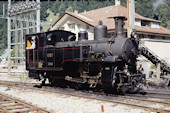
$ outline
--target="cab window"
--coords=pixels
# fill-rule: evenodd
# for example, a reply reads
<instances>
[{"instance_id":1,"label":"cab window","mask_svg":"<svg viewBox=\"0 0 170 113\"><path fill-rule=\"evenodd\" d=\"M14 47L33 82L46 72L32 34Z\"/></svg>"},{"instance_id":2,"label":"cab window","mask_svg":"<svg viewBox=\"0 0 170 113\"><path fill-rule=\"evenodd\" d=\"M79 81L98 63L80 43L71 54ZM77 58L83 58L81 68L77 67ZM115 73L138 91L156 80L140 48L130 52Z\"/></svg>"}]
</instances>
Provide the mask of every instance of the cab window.
<instances>
[{"instance_id":1,"label":"cab window","mask_svg":"<svg viewBox=\"0 0 170 113\"><path fill-rule=\"evenodd\" d=\"M27 45L26 49L35 49L36 47L36 42L37 36L32 36L27 38L27 43L26 41Z\"/></svg>"}]
</instances>

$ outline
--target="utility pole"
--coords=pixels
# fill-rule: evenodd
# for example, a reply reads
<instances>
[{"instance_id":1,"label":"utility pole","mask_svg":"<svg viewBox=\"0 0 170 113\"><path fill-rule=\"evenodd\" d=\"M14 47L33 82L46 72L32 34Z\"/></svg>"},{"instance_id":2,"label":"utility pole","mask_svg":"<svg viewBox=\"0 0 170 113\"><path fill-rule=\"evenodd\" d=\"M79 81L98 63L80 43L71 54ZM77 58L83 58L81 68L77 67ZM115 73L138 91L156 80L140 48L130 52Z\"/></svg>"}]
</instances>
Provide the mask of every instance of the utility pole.
<instances>
[{"instance_id":1,"label":"utility pole","mask_svg":"<svg viewBox=\"0 0 170 113\"><path fill-rule=\"evenodd\" d=\"M8 17L7 21L8 19L7 23L8 21L7 25L8 29L7 27L7 32L8 36L7 34L8 40L8 75L12 74L11 73L11 19L8 15ZM11 7L11 0L8 0L8 12L7 10L8 14L9 16L9 10Z\"/></svg>"},{"instance_id":2,"label":"utility pole","mask_svg":"<svg viewBox=\"0 0 170 113\"><path fill-rule=\"evenodd\" d=\"M50 18L50 30L52 30L52 18Z\"/></svg>"},{"instance_id":3,"label":"utility pole","mask_svg":"<svg viewBox=\"0 0 170 113\"><path fill-rule=\"evenodd\" d=\"M3 4L3 18L5 15L5 4Z\"/></svg>"},{"instance_id":4,"label":"utility pole","mask_svg":"<svg viewBox=\"0 0 170 113\"><path fill-rule=\"evenodd\" d=\"M37 7L37 32L40 32L40 0L36 0L38 4Z\"/></svg>"},{"instance_id":5,"label":"utility pole","mask_svg":"<svg viewBox=\"0 0 170 113\"><path fill-rule=\"evenodd\" d=\"M160 64L161 63L158 63L156 64L157 70L156 69L157 77L159 80L160 78L161 71Z\"/></svg>"},{"instance_id":6,"label":"utility pole","mask_svg":"<svg viewBox=\"0 0 170 113\"><path fill-rule=\"evenodd\" d=\"M15 3L11 4L11 0L8 0L7 12L7 16L5 13L5 4L3 4L3 15L0 15L0 19L1 18L7 19L7 32L8 44L7 42L8 50L8 73L10 76L11 72L11 60L14 60L15 65L18 66L18 64L24 65L25 61L25 45L24 47L25 41L24 37L26 33L27 34L35 32L40 32L40 23L44 23L52 25L52 19L50 22L40 21L40 0L35 0L29 1L31 0L22 1ZM14 57L11 57L11 50L14 49ZM19 49L20 51L17 50ZM13 41L12 39L13 37Z\"/></svg>"},{"instance_id":7,"label":"utility pole","mask_svg":"<svg viewBox=\"0 0 170 113\"><path fill-rule=\"evenodd\" d=\"M3 13L3 18L7 18L8 25L7 26L8 32L7 30L8 38L8 73L10 76L11 72L11 60L14 60L15 66L19 67L18 66L18 64L22 64L24 67L25 55L24 57L25 51L24 47L25 41L24 36L27 32L27 34L35 32L35 27L37 27L37 32L40 32L40 0L35 0L37 1L31 0L33 1L25 0L27 1L22 1L15 3L11 4L11 0L8 0L8 12L7 10L8 15L6 16L4 16L5 14ZM14 57L11 57L11 52L12 48L14 51ZM20 52L17 51L20 50ZM2 11L4 12L6 11ZM36 22L36 26L35 24Z\"/></svg>"},{"instance_id":8,"label":"utility pole","mask_svg":"<svg viewBox=\"0 0 170 113\"><path fill-rule=\"evenodd\" d=\"M127 35L129 39L131 34L132 33L134 28L135 28L135 4L134 0L127 0L127 4L128 14L128 22Z\"/></svg>"}]
</instances>

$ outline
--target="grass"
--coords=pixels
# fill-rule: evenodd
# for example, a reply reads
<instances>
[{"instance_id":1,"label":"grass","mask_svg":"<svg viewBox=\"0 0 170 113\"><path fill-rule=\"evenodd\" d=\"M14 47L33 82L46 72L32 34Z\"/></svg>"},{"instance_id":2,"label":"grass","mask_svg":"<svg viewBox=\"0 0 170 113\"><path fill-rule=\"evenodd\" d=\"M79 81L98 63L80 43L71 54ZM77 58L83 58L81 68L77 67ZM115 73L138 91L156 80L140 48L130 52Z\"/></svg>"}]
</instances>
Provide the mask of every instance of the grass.
<instances>
[{"instance_id":1,"label":"grass","mask_svg":"<svg viewBox=\"0 0 170 113\"><path fill-rule=\"evenodd\" d=\"M50 22L50 17L52 20L52 25L55 23L53 22L57 22L56 21L59 17L59 16L58 12L55 16L54 13L50 10L48 8L46 12L49 13L49 16L46 18L47 22ZM49 24L41 23L42 28L43 26L43 31L47 31L48 29L49 27L50 29L50 25Z\"/></svg>"},{"instance_id":2,"label":"grass","mask_svg":"<svg viewBox=\"0 0 170 113\"><path fill-rule=\"evenodd\" d=\"M25 73L17 74L12 75L14 74L12 74L7 76L8 78L15 79L23 80L26 81L31 79L28 77L28 72L23 72Z\"/></svg>"}]
</instances>

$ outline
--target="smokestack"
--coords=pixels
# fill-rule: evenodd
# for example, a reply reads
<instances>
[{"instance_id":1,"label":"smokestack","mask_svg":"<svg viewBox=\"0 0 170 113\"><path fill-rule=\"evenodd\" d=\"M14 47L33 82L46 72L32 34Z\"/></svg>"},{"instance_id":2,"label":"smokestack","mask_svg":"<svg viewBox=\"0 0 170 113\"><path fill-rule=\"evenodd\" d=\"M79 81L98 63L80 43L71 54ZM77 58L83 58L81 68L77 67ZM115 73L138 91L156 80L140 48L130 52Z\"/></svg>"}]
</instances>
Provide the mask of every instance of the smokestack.
<instances>
[{"instance_id":1,"label":"smokestack","mask_svg":"<svg viewBox=\"0 0 170 113\"><path fill-rule=\"evenodd\" d=\"M116 16L118 17L114 17L115 23L115 33L117 38L125 37L124 36L124 23L125 17L123 16Z\"/></svg>"},{"instance_id":2,"label":"smokestack","mask_svg":"<svg viewBox=\"0 0 170 113\"><path fill-rule=\"evenodd\" d=\"M120 0L115 0L115 6L119 6L120 4Z\"/></svg>"}]
</instances>

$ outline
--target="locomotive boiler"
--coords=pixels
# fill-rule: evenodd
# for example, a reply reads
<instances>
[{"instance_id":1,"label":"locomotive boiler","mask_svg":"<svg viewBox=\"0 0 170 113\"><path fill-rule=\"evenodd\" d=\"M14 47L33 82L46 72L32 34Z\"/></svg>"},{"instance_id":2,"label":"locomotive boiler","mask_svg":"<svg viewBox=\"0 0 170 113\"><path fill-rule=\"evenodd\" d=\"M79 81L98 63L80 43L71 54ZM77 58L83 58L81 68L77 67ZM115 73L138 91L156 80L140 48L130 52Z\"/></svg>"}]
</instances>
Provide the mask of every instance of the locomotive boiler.
<instances>
[{"instance_id":1,"label":"locomotive boiler","mask_svg":"<svg viewBox=\"0 0 170 113\"><path fill-rule=\"evenodd\" d=\"M78 34L78 40L77 42L75 34L70 32L61 30L57 30L40 33L34 34L30 34L26 35L26 68L29 72L29 77L35 79L44 79L42 83L43 85L46 79L48 79L51 85L63 85L67 86L72 83L77 86L87 86L90 88L95 88L99 85L105 91L112 91L126 93L124 92L139 91L140 89L140 84L145 81L145 75L141 73L140 69L137 71L136 63L138 55L138 40L133 37L127 39L124 35L124 23L125 17L118 16L120 17L114 17L115 21L115 36L108 38L107 35L107 27L103 25L100 20L99 25L94 27L94 40L88 40L88 35L86 31L80 31Z\"/></svg>"}]
</instances>

